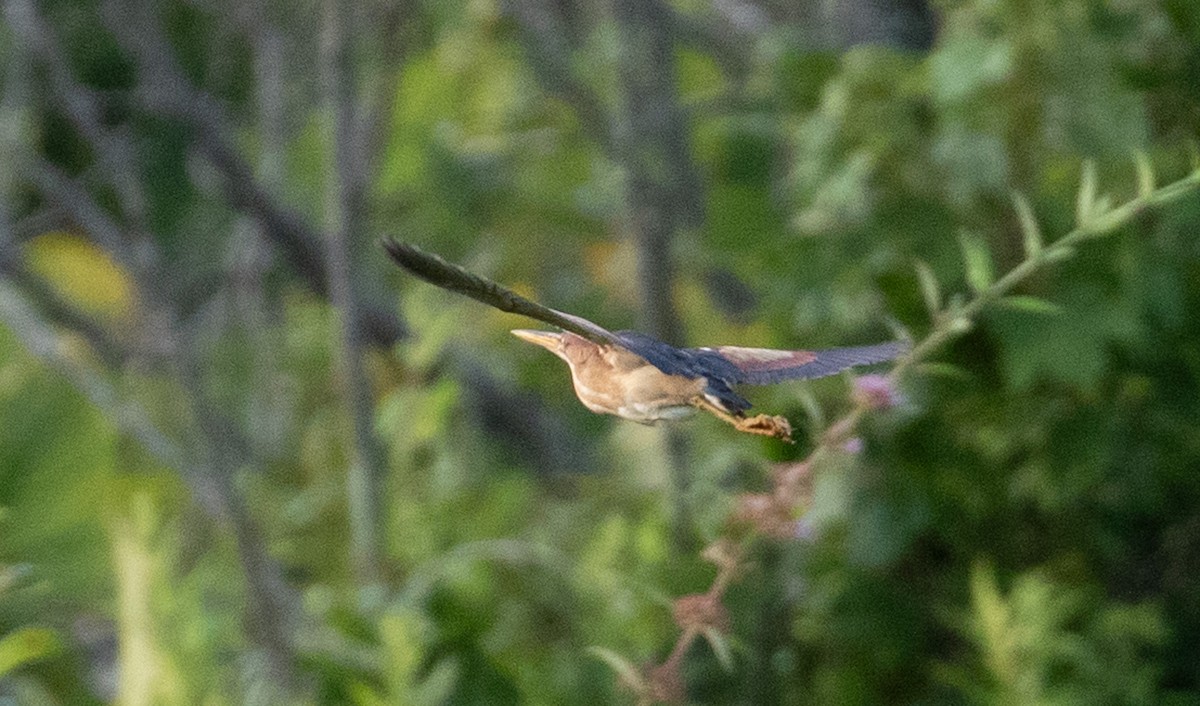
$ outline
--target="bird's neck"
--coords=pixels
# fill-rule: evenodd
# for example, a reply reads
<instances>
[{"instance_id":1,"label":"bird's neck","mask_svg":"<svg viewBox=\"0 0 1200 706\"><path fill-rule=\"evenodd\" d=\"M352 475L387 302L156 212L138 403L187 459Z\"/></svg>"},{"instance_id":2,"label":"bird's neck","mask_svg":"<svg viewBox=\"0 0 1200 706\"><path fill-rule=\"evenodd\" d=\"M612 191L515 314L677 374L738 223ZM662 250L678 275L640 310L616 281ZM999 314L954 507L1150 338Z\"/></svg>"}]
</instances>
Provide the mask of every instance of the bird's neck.
<instances>
[{"instance_id":1,"label":"bird's neck","mask_svg":"<svg viewBox=\"0 0 1200 706\"><path fill-rule=\"evenodd\" d=\"M567 355L562 356L570 368L574 390L581 402L595 413L611 413L620 403L620 398L623 392L612 374L611 365L605 360L598 347L569 350Z\"/></svg>"}]
</instances>

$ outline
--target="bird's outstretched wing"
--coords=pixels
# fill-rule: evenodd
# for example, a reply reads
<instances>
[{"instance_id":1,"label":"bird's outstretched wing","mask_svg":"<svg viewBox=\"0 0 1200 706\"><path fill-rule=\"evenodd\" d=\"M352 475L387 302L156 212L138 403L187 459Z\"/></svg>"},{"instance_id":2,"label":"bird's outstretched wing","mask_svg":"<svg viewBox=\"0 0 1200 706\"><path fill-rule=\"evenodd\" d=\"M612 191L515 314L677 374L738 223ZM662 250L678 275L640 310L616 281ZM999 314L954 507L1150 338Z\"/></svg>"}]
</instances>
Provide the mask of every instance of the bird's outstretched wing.
<instances>
[{"instance_id":1,"label":"bird's outstretched wing","mask_svg":"<svg viewBox=\"0 0 1200 706\"><path fill-rule=\"evenodd\" d=\"M814 351L795 351L724 346L709 348L692 349L717 370L725 373L724 380L737 384L766 385L788 380L817 378L835 374L850 367L884 362L897 358L908 350L908 344L902 340L867 346L838 348Z\"/></svg>"},{"instance_id":2,"label":"bird's outstretched wing","mask_svg":"<svg viewBox=\"0 0 1200 706\"><path fill-rule=\"evenodd\" d=\"M619 336L586 319L542 306L491 280L470 272L435 255L425 252L413 245L386 238L380 242L395 263L412 274L439 287L460 293L501 310L529 317L577 334L594 342L603 344L620 343Z\"/></svg>"},{"instance_id":3,"label":"bird's outstretched wing","mask_svg":"<svg viewBox=\"0 0 1200 706\"><path fill-rule=\"evenodd\" d=\"M905 341L895 341L867 346L839 348L814 351L769 349L726 346L681 349L668 346L648 335L632 331L617 331L616 335L623 346L646 359L665 373L695 378L704 377L730 384L767 385L788 380L817 378L835 374L851 367L888 361L900 357L910 346Z\"/></svg>"},{"instance_id":4,"label":"bird's outstretched wing","mask_svg":"<svg viewBox=\"0 0 1200 706\"><path fill-rule=\"evenodd\" d=\"M815 378L834 374L850 367L892 360L907 351L907 344L899 341L867 346L811 351L794 351L727 346L683 349L673 347L645 334L631 331L611 332L586 319L540 305L487 278L472 273L410 244L384 238L382 245L393 260L405 270L439 287L460 293L501 310L526 316L577 334L597 343L619 345L642 357L666 374L709 378L720 391L733 395L727 386L734 384L765 385L787 380ZM748 407L749 403L740 398L731 401L735 406Z\"/></svg>"}]
</instances>

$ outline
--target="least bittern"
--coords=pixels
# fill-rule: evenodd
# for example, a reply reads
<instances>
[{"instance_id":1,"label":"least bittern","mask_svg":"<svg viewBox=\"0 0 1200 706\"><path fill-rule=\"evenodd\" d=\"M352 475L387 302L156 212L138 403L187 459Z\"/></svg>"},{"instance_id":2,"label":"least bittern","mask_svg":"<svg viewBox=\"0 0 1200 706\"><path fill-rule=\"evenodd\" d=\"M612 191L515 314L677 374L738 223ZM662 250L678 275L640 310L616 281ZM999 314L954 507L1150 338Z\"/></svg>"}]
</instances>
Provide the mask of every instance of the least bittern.
<instances>
[{"instance_id":1,"label":"least bittern","mask_svg":"<svg viewBox=\"0 0 1200 706\"><path fill-rule=\"evenodd\" d=\"M703 409L742 431L791 441L791 427L785 417L767 415L745 416L752 404L733 389L734 385L768 385L788 380L820 378L852 367L889 361L904 353L908 345L897 341L874 345L813 351L764 349L732 346L678 348L633 330L612 332L582 318L539 305L499 285L409 245L386 239L383 244L391 258L404 269L434 284L471 297L505 311L521 314L558 327L564 331L513 330L517 337L550 350L569 365L577 398L590 410L648 424L687 417Z\"/></svg>"}]
</instances>

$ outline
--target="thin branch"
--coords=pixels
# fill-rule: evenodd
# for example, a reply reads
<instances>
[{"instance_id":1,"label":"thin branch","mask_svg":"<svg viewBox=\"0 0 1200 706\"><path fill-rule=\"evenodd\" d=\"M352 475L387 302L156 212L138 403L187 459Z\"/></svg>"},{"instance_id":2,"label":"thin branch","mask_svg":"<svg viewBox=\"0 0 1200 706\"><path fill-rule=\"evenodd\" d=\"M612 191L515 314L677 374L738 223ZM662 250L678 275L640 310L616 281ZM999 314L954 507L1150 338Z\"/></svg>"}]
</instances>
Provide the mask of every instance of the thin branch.
<instances>
[{"instance_id":1,"label":"thin branch","mask_svg":"<svg viewBox=\"0 0 1200 706\"><path fill-rule=\"evenodd\" d=\"M1012 290L1016 286L1047 265L1070 257L1075 247L1088 240L1108 234L1127 225L1148 209L1160 207L1192 193L1200 184L1199 171L1084 222L1058 240L1022 262L961 307L946 311L928 337L917 345L910 354L901 360L892 372L892 377L896 379L935 350L954 338L986 307Z\"/></svg>"},{"instance_id":2,"label":"thin branch","mask_svg":"<svg viewBox=\"0 0 1200 706\"><path fill-rule=\"evenodd\" d=\"M682 342L683 334L673 297L675 270L672 250L675 237L684 229L700 224L704 199L698 176L689 154L686 121L678 100L670 10L660 0L615 0L613 7L622 47L619 69L624 127L617 146L618 158L625 171L625 193L626 209L637 252L637 274L642 328L651 335L676 346ZM689 550L694 540L688 499L691 482L685 436L681 430L667 429L664 434L671 481L672 521L675 547L681 551Z\"/></svg>"},{"instance_id":3,"label":"thin branch","mask_svg":"<svg viewBox=\"0 0 1200 706\"><path fill-rule=\"evenodd\" d=\"M613 6L623 42L620 72L625 127L619 147L620 161L626 172L626 204L638 254L638 275L643 330L667 342L678 345L683 337L673 303L674 264L671 251L673 238L679 230L697 224L702 216L703 193L687 146L687 128L675 85L674 47L669 29L671 15L659 0L617 0Z\"/></svg>"},{"instance_id":4,"label":"thin branch","mask_svg":"<svg viewBox=\"0 0 1200 706\"><path fill-rule=\"evenodd\" d=\"M365 105L360 130L362 137L358 142L363 153L360 157L365 172L363 182L370 183L385 160L380 159L391 133L393 113L400 83L397 77L419 32L423 29L418 22L417 4L412 2L381 4L367 3L368 25L379 28L371 37L381 57L375 76L367 80Z\"/></svg>"},{"instance_id":5,"label":"thin branch","mask_svg":"<svg viewBox=\"0 0 1200 706\"><path fill-rule=\"evenodd\" d=\"M25 243L35 237L56 230L66 230L72 227L73 222L66 210L59 206L47 203L42 208L24 215L10 224L9 228L12 241L17 244Z\"/></svg>"},{"instance_id":6,"label":"thin branch","mask_svg":"<svg viewBox=\"0 0 1200 706\"><path fill-rule=\"evenodd\" d=\"M121 135L103 125L102 112L92 91L76 81L66 59L67 54L61 46L54 32L37 10L31 0L8 0L4 6L4 14L23 45L23 49L45 67L48 76L51 96L58 102L69 121L91 146L106 177L114 186L125 216L134 220L137 225L133 232L144 233L146 198L143 192L136 167L136 153L132 144Z\"/></svg>"},{"instance_id":7,"label":"thin branch","mask_svg":"<svg viewBox=\"0 0 1200 706\"><path fill-rule=\"evenodd\" d=\"M122 366L130 356L130 352L111 337L106 329L66 301L46 282L28 269L17 247L0 235L0 276L9 280L35 303L37 309L57 324L80 335L85 339L107 367L114 368Z\"/></svg>"},{"instance_id":8,"label":"thin branch","mask_svg":"<svg viewBox=\"0 0 1200 706\"><path fill-rule=\"evenodd\" d=\"M717 18L684 12L667 5L671 31L682 44L694 46L707 52L724 67L731 76L739 79L747 75L751 65L753 45L765 28L765 19L746 12L746 20L736 23L724 14L717 14Z\"/></svg>"},{"instance_id":9,"label":"thin branch","mask_svg":"<svg viewBox=\"0 0 1200 706\"><path fill-rule=\"evenodd\" d=\"M611 156L616 154L616 143L609 114L599 96L580 79L573 68L572 46L568 40L570 35L560 14L560 9L543 0L504 0L502 6L506 14L514 19L520 31L518 36L525 49L529 65L545 91L560 99L573 108L586 132Z\"/></svg>"},{"instance_id":10,"label":"thin branch","mask_svg":"<svg viewBox=\"0 0 1200 706\"><path fill-rule=\"evenodd\" d=\"M1160 207L1200 190L1200 170L1185 178L1135 199L1118 208L1091 217L1054 243L1035 253L977 294L965 304L936 316L933 329L890 372L887 379L893 386L911 373L915 365L929 358L935 351L967 330L971 322L989 305L1005 295L1035 272L1050 264L1069 258L1077 245L1124 227L1148 209ZM819 438L819 442L807 458L790 466L788 471L777 478L772 510L786 514L792 512L801 497L804 477L852 436L861 421L874 407L869 399L859 397L850 411L830 425ZM728 540L720 540L712 546L719 549L718 572L706 595L719 601L734 578L746 568L746 560L751 544L766 534L751 524L749 535L736 545ZM677 664L701 635L700 631L684 628L663 664Z\"/></svg>"},{"instance_id":11,"label":"thin branch","mask_svg":"<svg viewBox=\"0 0 1200 706\"><path fill-rule=\"evenodd\" d=\"M228 302L237 325L247 338L253 379L260 382L247 392L244 409L249 418L259 421L245 430L256 447L256 456L277 457L289 453L286 428L295 420L280 411L287 408L280 383L279 331L271 317L265 280L273 260L273 250L260 222L243 212L233 227L226 256L226 272L231 296ZM269 18L265 0L238 6L242 15L237 26L246 30L251 45L257 122L254 128L261 146L255 167L258 177L265 186L272 187L283 182L286 145L285 124L286 111L285 92L287 71L284 36Z\"/></svg>"},{"instance_id":12,"label":"thin branch","mask_svg":"<svg viewBox=\"0 0 1200 706\"><path fill-rule=\"evenodd\" d=\"M64 343L52 327L46 324L25 301L23 292L0 279L0 319L17 337L29 353L63 375L123 433L136 440L155 459L169 467L185 470L184 476L196 481L198 474L186 472L189 466L181 449L157 428L137 405L124 402L112 384L101 374L92 370L69 355L70 346ZM198 495L211 513L220 513L220 508L211 503L213 494L206 489Z\"/></svg>"},{"instance_id":13,"label":"thin branch","mask_svg":"<svg viewBox=\"0 0 1200 706\"><path fill-rule=\"evenodd\" d=\"M199 506L215 518L228 522L234 533L246 579L249 634L268 654L277 676L290 681L294 674L295 655L287 633L295 621L292 598L277 564L268 555L254 523L233 486L234 473L247 463L248 447L235 428L206 401L189 345L168 345L169 359L175 366L175 379L182 387L197 428L195 448L208 458L197 459L192 447L182 447L159 430L141 407L123 399L117 387L101 372L69 354L70 346L25 303L23 294L0 278L0 319L10 327L30 353L64 375L117 429L135 439L148 453L168 467L178 470ZM180 333L168 298L144 303L165 326L171 340ZM20 265L13 255L6 214L0 202L0 257L10 271Z\"/></svg>"},{"instance_id":14,"label":"thin branch","mask_svg":"<svg viewBox=\"0 0 1200 706\"><path fill-rule=\"evenodd\" d=\"M328 171L326 202L326 231L329 293L338 324L338 356L342 377L344 402L353 428L353 455L347 476L352 558L360 582L369 585L379 581L379 531L378 486L383 476L385 463L383 450L373 431L373 400L365 369L362 341L357 329L359 302L352 283L349 242L351 235L361 232L363 180L366 175L356 142L358 138L355 99L355 78L350 62L350 38L354 36L353 5L339 0L325 0L322 55L322 80L327 110L332 121L333 166Z\"/></svg>"},{"instance_id":15,"label":"thin branch","mask_svg":"<svg viewBox=\"0 0 1200 706\"><path fill-rule=\"evenodd\" d=\"M193 353L199 347L185 340L172 357L176 379L182 390L192 418L192 452L200 457L192 465L211 488L232 531L237 549L236 555L243 571L247 595L247 602L244 619L250 640L265 651L273 676L289 686L295 683L298 654L294 639L295 631L301 621L296 593L285 579L280 565L269 553L257 523L251 515L234 484L237 473L253 462L248 445L244 443L235 427L208 402L203 387L199 364Z\"/></svg>"},{"instance_id":16,"label":"thin branch","mask_svg":"<svg viewBox=\"0 0 1200 706\"><path fill-rule=\"evenodd\" d=\"M226 196L232 207L256 219L269 239L311 290L321 296L327 295L327 277L321 244L322 236L296 212L282 205L254 175L252 168L233 146L226 117L215 100L189 82L175 63L159 27L142 18L123 0L102 0L106 24L137 65L140 83L135 96L144 109L179 120L191 129L198 149L222 177ZM387 349L408 334L406 329L392 307L364 301L359 311L359 332L373 345ZM539 435L532 435L525 448L536 448ZM581 446L587 444L582 440L572 440L567 446ZM516 427L508 427L513 434L528 433Z\"/></svg>"},{"instance_id":17,"label":"thin branch","mask_svg":"<svg viewBox=\"0 0 1200 706\"><path fill-rule=\"evenodd\" d=\"M232 144L230 122L215 99L192 84L179 67L159 26L125 0L104 0L103 7L106 23L123 48L130 54L138 65L139 82L135 96L144 109L179 120L191 130L196 146L222 177L226 197L233 207L249 214L258 220L269 238L312 291L322 296L328 294L329 277L321 235L296 212L281 205L254 175L253 170ZM407 335L402 322L390 308L364 302L359 315L359 328L372 344L389 347Z\"/></svg>"},{"instance_id":18,"label":"thin branch","mask_svg":"<svg viewBox=\"0 0 1200 706\"><path fill-rule=\"evenodd\" d=\"M45 197L71 215L76 224L82 229L132 274L137 275L145 272L150 265L147 259L132 248L125 228L103 209L81 183L41 156L30 153L18 162L18 168ZM139 286L157 287L162 279L150 276L146 281L139 281ZM142 292L154 298L155 291Z\"/></svg>"}]
</instances>

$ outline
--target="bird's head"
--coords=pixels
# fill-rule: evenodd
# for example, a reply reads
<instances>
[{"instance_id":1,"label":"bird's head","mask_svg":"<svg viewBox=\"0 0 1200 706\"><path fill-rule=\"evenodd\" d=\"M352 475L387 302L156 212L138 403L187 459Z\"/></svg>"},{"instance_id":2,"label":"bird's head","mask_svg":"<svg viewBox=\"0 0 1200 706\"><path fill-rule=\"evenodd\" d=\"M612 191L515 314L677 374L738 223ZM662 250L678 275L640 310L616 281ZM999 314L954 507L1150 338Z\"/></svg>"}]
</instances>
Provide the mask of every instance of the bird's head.
<instances>
[{"instance_id":1,"label":"bird's head","mask_svg":"<svg viewBox=\"0 0 1200 706\"><path fill-rule=\"evenodd\" d=\"M597 344L573 333L518 329L510 331L512 334L525 341L544 348L548 350L572 365L596 353L599 348Z\"/></svg>"}]
</instances>

